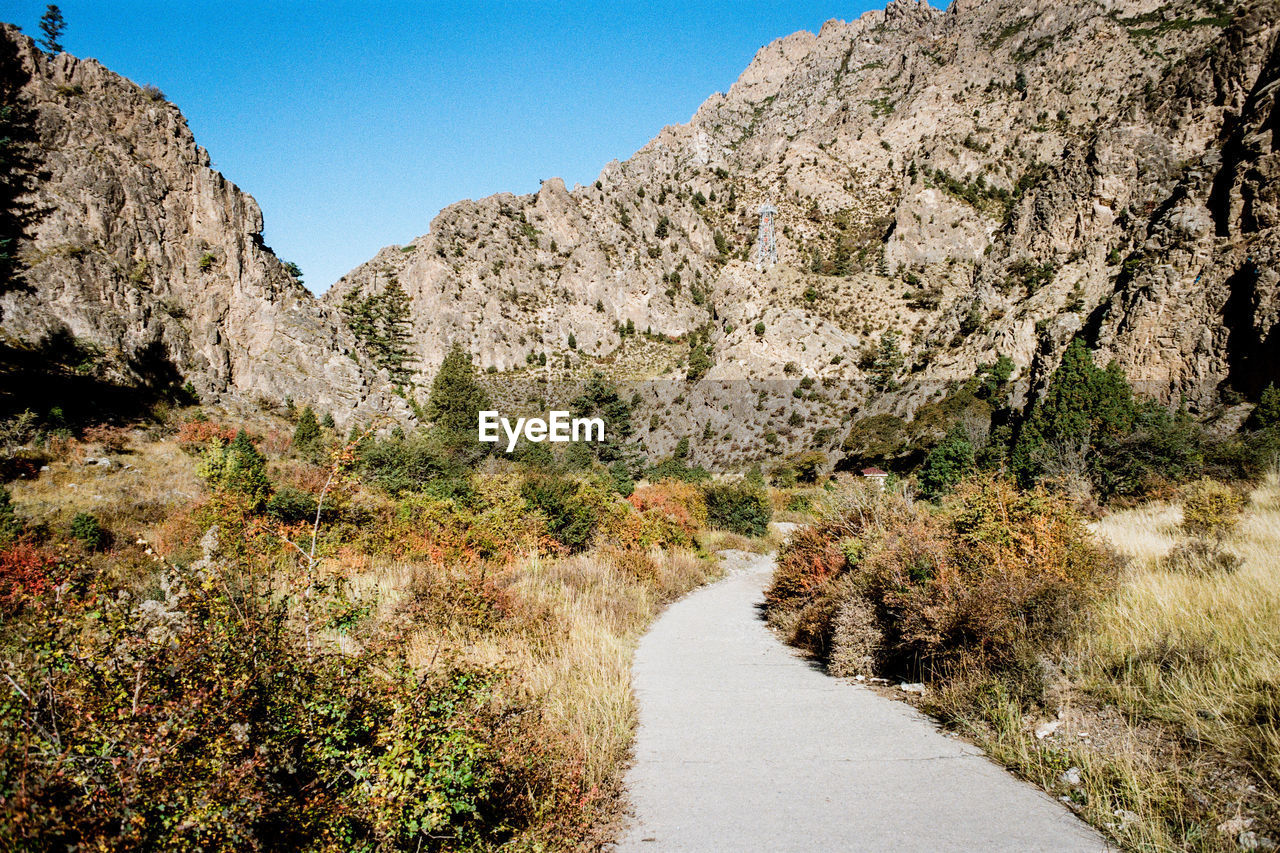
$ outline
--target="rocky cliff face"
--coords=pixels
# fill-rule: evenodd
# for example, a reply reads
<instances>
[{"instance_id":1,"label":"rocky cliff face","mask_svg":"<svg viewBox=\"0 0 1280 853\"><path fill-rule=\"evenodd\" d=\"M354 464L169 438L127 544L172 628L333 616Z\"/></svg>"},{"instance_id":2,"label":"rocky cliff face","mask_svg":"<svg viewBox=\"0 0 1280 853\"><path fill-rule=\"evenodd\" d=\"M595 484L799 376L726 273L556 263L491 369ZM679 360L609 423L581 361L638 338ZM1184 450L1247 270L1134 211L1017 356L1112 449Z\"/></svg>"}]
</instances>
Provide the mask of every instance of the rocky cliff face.
<instances>
[{"instance_id":1,"label":"rocky cliff face","mask_svg":"<svg viewBox=\"0 0 1280 853\"><path fill-rule=\"evenodd\" d=\"M0 32L7 88L28 116L33 164L27 236L16 247L25 270L18 284L0 295L0 335L10 347L30 347L49 337L69 334L96 357L92 367L119 383L138 383L163 375L190 381L203 395L279 402L288 397L318 405L344 421L357 411L404 411L404 402L391 394L386 378L357 360L353 338L330 308L314 299L261 240L262 214L255 201L210 167L209 155L197 145L181 113L157 91L140 87L91 60L45 55L12 26Z\"/></svg>"},{"instance_id":2,"label":"rocky cliff face","mask_svg":"<svg viewBox=\"0 0 1280 853\"><path fill-rule=\"evenodd\" d=\"M886 9L783 38L763 48L728 93L712 95L688 124L667 128L628 161L606 165L594 185L569 189L553 178L532 196L501 195L450 206L411 245L386 249L339 281L325 297L331 306L397 282L412 299L418 367L427 376L455 340L501 375L580 376L596 368L626 376L683 376L689 347L658 338L705 334L711 346L710 379L806 376L818 382L820 403L784 450L812 445L813 431L878 412L906 413L1000 354L1013 358L1018 396L1043 382L1071 338L1081 333L1152 395L1208 409L1224 396L1255 395L1277 371L1276 93L1278 4L1272 0L1237 3L1137 0L1061 4L1040 0L957 0L944 12L911 0L895 0ZM761 273L752 265L758 205L777 204L779 267ZM871 383L868 351L896 333L904 359L891 383ZM654 335L642 347L627 327Z\"/></svg>"}]
</instances>

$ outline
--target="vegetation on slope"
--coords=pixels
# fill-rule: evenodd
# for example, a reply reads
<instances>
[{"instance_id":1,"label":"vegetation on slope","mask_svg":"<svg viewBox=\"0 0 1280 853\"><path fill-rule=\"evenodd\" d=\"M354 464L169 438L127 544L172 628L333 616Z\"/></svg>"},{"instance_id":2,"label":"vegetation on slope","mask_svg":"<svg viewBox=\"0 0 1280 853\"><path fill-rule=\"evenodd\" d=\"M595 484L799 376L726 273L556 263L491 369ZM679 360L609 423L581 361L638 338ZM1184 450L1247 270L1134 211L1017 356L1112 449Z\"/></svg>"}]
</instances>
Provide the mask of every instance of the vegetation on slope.
<instances>
[{"instance_id":1,"label":"vegetation on slope","mask_svg":"<svg viewBox=\"0 0 1280 853\"><path fill-rule=\"evenodd\" d=\"M730 531L706 535L715 520L752 535L772 511L757 487L722 490L677 480L639 484L627 500L603 459L525 452L524 462L490 457L450 426L483 400L463 358L438 383L428 406L439 424L409 433L358 428L345 438L308 406L243 418L215 409L160 407L148 421L70 430L44 412L3 422L6 488L0 491L0 640L4 682L0 697L0 845L13 850L58 846L235 849L566 849L607 841L633 725L629 672L632 644L664 603L716 575L707 547L747 543ZM604 386L582 405L611 405Z\"/></svg>"}]
</instances>

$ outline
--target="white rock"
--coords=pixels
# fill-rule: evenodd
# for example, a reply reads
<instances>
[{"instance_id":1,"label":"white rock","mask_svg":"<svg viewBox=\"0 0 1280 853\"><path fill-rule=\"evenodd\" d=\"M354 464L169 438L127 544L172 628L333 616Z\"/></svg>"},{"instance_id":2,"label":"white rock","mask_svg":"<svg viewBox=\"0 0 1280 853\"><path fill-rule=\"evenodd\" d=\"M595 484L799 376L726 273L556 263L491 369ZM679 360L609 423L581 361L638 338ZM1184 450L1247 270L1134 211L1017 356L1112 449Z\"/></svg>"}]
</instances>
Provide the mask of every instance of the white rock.
<instances>
[{"instance_id":1,"label":"white rock","mask_svg":"<svg viewBox=\"0 0 1280 853\"><path fill-rule=\"evenodd\" d=\"M1074 766L1058 776L1059 781L1073 787L1078 787L1082 785L1082 777L1080 769Z\"/></svg>"},{"instance_id":2,"label":"white rock","mask_svg":"<svg viewBox=\"0 0 1280 853\"><path fill-rule=\"evenodd\" d=\"M921 694L925 693L925 686L921 683L901 683L897 686L899 690L906 693Z\"/></svg>"},{"instance_id":3,"label":"white rock","mask_svg":"<svg viewBox=\"0 0 1280 853\"><path fill-rule=\"evenodd\" d=\"M1037 726L1034 732L1036 739L1044 739L1054 734L1061 726L1062 722L1058 720L1043 723Z\"/></svg>"}]
</instances>

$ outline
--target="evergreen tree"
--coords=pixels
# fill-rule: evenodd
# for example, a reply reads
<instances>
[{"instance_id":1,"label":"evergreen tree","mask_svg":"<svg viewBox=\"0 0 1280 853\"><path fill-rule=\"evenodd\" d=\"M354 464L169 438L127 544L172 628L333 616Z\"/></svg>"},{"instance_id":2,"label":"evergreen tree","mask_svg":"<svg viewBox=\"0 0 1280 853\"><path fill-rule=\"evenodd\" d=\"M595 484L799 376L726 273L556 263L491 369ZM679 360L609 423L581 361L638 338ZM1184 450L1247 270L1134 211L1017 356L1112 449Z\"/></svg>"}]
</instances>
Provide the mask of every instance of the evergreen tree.
<instances>
[{"instance_id":1,"label":"evergreen tree","mask_svg":"<svg viewBox=\"0 0 1280 853\"><path fill-rule=\"evenodd\" d=\"M446 437L455 440L467 435L474 437L478 436L478 413L489 406L487 395L476 379L471 356L459 344L454 343L434 379L425 412L427 416Z\"/></svg>"},{"instance_id":2,"label":"evergreen tree","mask_svg":"<svg viewBox=\"0 0 1280 853\"><path fill-rule=\"evenodd\" d=\"M0 40L0 295L19 286L22 265L18 255L18 243L27 236L30 228L41 212L31 200L30 195L35 186L40 165L35 127L36 114L23 94L23 87L30 77L19 58L13 43L7 40Z\"/></svg>"},{"instance_id":3,"label":"evergreen tree","mask_svg":"<svg viewBox=\"0 0 1280 853\"><path fill-rule=\"evenodd\" d=\"M210 447L201 463L199 472L213 488L237 493L249 498L255 507L260 506L271 495L271 484L266 472L266 461L242 428L229 445Z\"/></svg>"},{"instance_id":4,"label":"evergreen tree","mask_svg":"<svg viewBox=\"0 0 1280 853\"><path fill-rule=\"evenodd\" d=\"M1074 446L1096 449L1100 442L1122 437L1133 430L1137 408L1131 389L1121 368L1114 360L1104 369L1097 368L1084 341L1077 338L1068 346L1043 398L1037 402L1019 434L1011 460L1014 472L1024 486L1033 482L1042 472L1045 454L1055 448Z\"/></svg>"},{"instance_id":5,"label":"evergreen tree","mask_svg":"<svg viewBox=\"0 0 1280 853\"><path fill-rule=\"evenodd\" d=\"M577 343L575 335L571 331L568 336L567 343L569 349L573 350L577 350Z\"/></svg>"},{"instance_id":6,"label":"evergreen tree","mask_svg":"<svg viewBox=\"0 0 1280 853\"><path fill-rule=\"evenodd\" d=\"M1253 420L1260 429L1280 429L1280 391L1274 383L1270 383L1262 393L1253 414Z\"/></svg>"},{"instance_id":7,"label":"evergreen tree","mask_svg":"<svg viewBox=\"0 0 1280 853\"><path fill-rule=\"evenodd\" d=\"M393 382L400 385L407 385L413 374L408 365L414 360L409 346L412 336L412 329L408 295L394 277L381 294L377 306L379 365L390 372Z\"/></svg>"},{"instance_id":8,"label":"evergreen tree","mask_svg":"<svg viewBox=\"0 0 1280 853\"><path fill-rule=\"evenodd\" d=\"M690 341L690 351L687 368L687 379L694 381L703 378L712 366L711 349L710 345L704 345L695 338Z\"/></svg>"},{"instance_id":9,"label":"evergreen tree","mask_svg":"<svg viewBox=\"0 0 1280 853\"><path fill-rule=\"evenodd\" d=\"M896 387L894 379L903 366L904 358L899 348L897 332L887 331L882 334L877 351L872 363L872 383L875 388L882 391L892 390Z\"/></svg>"},{"instance_id":10,"label":"evergreen tree","mask_svg":"<svg viewBox=\"0 0 1280 853\"><path fill-rule=\"evenodd\" d=\"M361 344L367 344L376 329L373 314L374 297L364 298L361 289L357 287L347 292L344 297L341 308L346 324Z\"/></svg>"},{"instance_id":11,"label":"evergreen tree","mask_svg":"<svg viewBox=\"0 0 1280 853\"><path fill-rule=\"evenodd\" d=\"M66 26L62 13L57 5L50 4L41 18L39 24L41 30L44 35L40 42L45 51L52 54L62 53L63 49L60 39L65 30Z\"/></svg>"},{"instance_id":12,"label":"evergreen tree","mask_svg":"<svg viewBox=\"0 0 1280 853\"><path fill-rule=\"evenodd\" d=\"M621 461L629 465L632 461L625 442L633 432L632 417L634 405L621 397L616 387L606 381L601 373L595 372L587 382L582 392L570 405L574 417L600 417L605 423L604 441L592 444L597 458L606 464Z\"/></svg>"},{"instance_id":13,"label":"evergreen tree","mask_svg":"<svg viewBox=\"0 0 1280 853\"><path fill-rule=\"evenodd\" d=\"M331 412L326 412L320 423L328 429L336 432L336 422Z\"/></svg>"},{"instance_id":14,"label":"evergreen tree","mask_svg":"<svg viewBox=\"0 0 1280 853\"><path fill-rule=\"evenodd\" d=\"M931 499L946 493L964 477L975 469L975 453L968 434L962 423L956 422L941 443L929 453L918 475L922 496Z\"/></svg>"},{"instance_id":15,"label":"evergreen tree","mask_svg":"<svg viewBox=\"0 0 1280 853\"><path fill-rule=\"evenodd\" d=\"M319 448L321 436L320 425L312 408L308 405L304 407L298 418L293 438L293 446L300 453L307 455L313 455Z\"/></svg>"}]
</instances>

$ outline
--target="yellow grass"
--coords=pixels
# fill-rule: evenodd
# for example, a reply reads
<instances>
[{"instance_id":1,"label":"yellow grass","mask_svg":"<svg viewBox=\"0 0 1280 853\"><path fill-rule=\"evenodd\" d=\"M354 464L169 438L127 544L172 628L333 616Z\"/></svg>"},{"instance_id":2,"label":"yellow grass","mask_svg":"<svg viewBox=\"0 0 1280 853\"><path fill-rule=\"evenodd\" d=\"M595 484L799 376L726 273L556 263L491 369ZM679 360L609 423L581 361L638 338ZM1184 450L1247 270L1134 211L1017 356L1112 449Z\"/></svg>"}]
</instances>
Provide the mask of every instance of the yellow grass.
<instances>
[{"instance_id":1,"label":"yellow grass","mask_svg":"<svg viewBox=\"0 0 1280 853\"><path fill-rule=\"evenodd\" d=\"M510 610L496 626L473 627L454 620L429 618L414 625L407 640L408 663L416 669L428 669L448 661L498 668L510 674L506 687L540 715L540 724L562 765L581 779L581 787L603 806L617 791L636 722L629 668L637 640L666 603L719 574L718 560L702 558L688 550L654 551L649 554L652 573L641 579L618 564L615 556L600 551L559 559L530 555L507 567L489 567L487 576L506 597ZM365 559L346 569L347 593L356 602L373 604L378 621L391 619L413 590L430 590L450 583L451 570L427 564Z\"/></svg>"},{"instance_id":2,"label":"yellow grass","mask_svg":"<svg viewBox=\"0 0 1280 853\"><path fill-rule=\"evenodd\" d=\"M1227 538L1223 546L1244 561L1235 573L1201 577L1164 570L1159 559L1184 537L1178 529L1180 510L1167 505L1152 505L1109 515L1096 530L1132 561L1117 596L1103 606L1092 629L1079 639L1072 655L1081 685L1110 701L1136 719L1160 722L1184 742L1203 745L1228 763L1247 768L1261 780L1259 799L1274 809L1280 784L1280 479L1274 471L1252 494L1238 530ZM1164 771L1195 775L1197 769L1165 767ZM1229 794L1216 810L1232 808Z\"/></svg>"}]
</instances>

